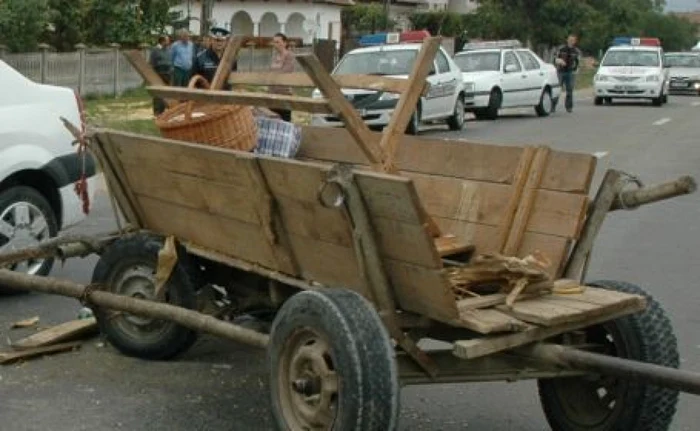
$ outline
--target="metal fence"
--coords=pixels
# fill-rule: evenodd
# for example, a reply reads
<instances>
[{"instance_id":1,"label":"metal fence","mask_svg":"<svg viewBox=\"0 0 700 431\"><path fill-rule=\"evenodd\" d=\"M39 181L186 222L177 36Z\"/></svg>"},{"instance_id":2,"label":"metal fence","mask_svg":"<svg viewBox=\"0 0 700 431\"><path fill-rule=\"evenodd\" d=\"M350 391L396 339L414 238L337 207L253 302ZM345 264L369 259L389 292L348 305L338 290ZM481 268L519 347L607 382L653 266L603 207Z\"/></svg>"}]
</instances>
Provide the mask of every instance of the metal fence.
<instances>
[{"instance_id":1,"label":"metal fence","mask_svg":"<svg viewBox=\"0 0 700 431\"><path fill-rule=\"evenodd\" d=\"M87 49L80 46L77 51L61 53L51 52L49 47L42 46L40 52L7 54L0 51L0 58L28 78L36 82L68 87L79 91L82 96L91 96L118 95L127 90L139 88L145 82L123 55L122 50L116 45L111 48L103 49ZM246 47L238 55L238 71L259 71L268 69L272 56L272 49ZM313 47L294 47L294 53L306 53L313 52ZM151 50L145 48L143 54L147 59Z\"/></svg>"}]
</instances>

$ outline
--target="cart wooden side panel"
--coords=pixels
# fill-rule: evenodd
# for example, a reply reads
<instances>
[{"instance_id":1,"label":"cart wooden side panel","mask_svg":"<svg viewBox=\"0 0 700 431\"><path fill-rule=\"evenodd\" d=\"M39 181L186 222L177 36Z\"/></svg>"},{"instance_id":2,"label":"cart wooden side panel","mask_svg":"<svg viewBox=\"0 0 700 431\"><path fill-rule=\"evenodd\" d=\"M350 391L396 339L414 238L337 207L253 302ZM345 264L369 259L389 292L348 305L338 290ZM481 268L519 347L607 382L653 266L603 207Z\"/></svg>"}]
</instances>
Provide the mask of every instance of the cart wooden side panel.
<instances>
[{"instance_id":1,"label":"cart wooden side panel","mask_svg":"<svg viewBox=\"0 0 700 431\"><path fill-rule=\"evenodd\" d=\"M132 204L142 220L141 227L188 241L205 248L296 277L329 285L350 288L371 297L355 253L351 225L343 209L324 207L317 196L331 168L326 164L266 157L177 141L113 131L104 131L97 134L97 145L107 157L131 196L131 200L117 197L121 206ZM456 299L442 270L442 263L433 239L430 235L412 181L406 178L358 170L356 181L367 206L385 268L400 308L450 323L458 318Z\"/></svg>"},{"instance_id":2,"label":"cart wooden side panel","mask_svg":"<svg viewBox=\"0 0 700 431\"><path fill-rule=\"evenodd\" d=\"M396 158L401 175L413 179L422 204L444 234L452 234L475 246L478 253L500 253L522 257L537 251L546 255L552 262L550 272L555 276L559 276L571 244L579 235L584 222L589 199L588 193L595 168L595 158L591 155L565 152L546 149L539 167L535 168L536 150L532 147L501 146L453 140L423 138L404 136ZM302 143L298 157L307 160L350 163L359 168L368 167L345 129L303 127ZM382 135L373 132L370 138L379 141ZM537 169L541 171L539 176L535 176Z\"/></svg>"}]
</instances>

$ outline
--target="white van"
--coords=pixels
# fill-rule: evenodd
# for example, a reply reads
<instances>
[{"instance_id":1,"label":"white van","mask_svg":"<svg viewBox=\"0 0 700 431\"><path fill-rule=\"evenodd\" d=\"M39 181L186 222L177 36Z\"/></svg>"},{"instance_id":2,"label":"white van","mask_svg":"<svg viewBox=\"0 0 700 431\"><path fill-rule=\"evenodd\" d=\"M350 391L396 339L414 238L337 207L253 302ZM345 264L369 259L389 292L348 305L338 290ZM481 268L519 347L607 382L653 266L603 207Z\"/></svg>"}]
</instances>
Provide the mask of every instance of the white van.
<instances>
[{"instance_id":1,"label":"white van","mask_svg":"<svg viewBox=\"0 0 700 431\"><path fill-rule=\"evenodd\" d=\"M667 102L669 91L669 75L664 63L664 55L659 38L629 38L621 37L615 39L612 46L608 49L603 58L594 79L594 105L611 104L613 99L649 99L657 107Z\"/></svg>"},{"instance_id":2,"label":"white van","mask_svg":"<svg viewBox=\"0 0 700 431\"><path fill-rule=\"evenodd\" d=\"M96 170L94 161L88 154L84 165L72 143L74 139L61 122L60 117L64 117L78 127L81 123L81 103L76 93L68 88L38 84L28 79L0 59L0 156L0 253L32 246L43 240L56 236L59 231L84 219L82 203L74 189L76 183L84 174L88 179L88 195L91 202L97 185L95 176ZM51 270L53 261L49 259L37 259L14 265L11 269L35 275L47 275ZM0 291L7 291L0 286Z\"/></svg>"}]
</instances>

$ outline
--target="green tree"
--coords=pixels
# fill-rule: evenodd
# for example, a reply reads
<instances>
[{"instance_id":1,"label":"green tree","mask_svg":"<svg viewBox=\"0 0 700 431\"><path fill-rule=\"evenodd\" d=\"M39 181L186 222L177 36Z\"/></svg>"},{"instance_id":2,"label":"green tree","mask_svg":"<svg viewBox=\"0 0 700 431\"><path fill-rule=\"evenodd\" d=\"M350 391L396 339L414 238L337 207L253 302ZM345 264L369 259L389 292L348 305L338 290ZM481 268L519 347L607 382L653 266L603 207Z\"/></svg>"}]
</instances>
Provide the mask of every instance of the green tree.
<instances>
[{"instance_id":1,"label":"green tree","mask_svg":"<svg viewBox=\"0 0 700 431\"><path fill-rule=\"evenodd\" d=\"M86 17L88 9L88 4L86 0L48 0L48 5L49 13L48 17L50 25L45 34L45 39L47 43L60 51L72 51L77 43L84 42L85 40Z\"/></svg>"},{"instance_id":2,"label":"green tree","mask_svg":"<svg viewBox=\"0 0 700 431\"><path fill-rule=\"evenodd\" d=\"M11 52L21 52L35 50L41 41L41 37L45 30L48 23L48 5L47 0L0 0L0 43L6 45Z\"/></svg>"},{"instance_id":3,"label":"green tree","mask_svg":"<svg viewBox=\"0 0 700 431\"><path fill-rule=\"evenodd\" d=\"M386 14L382 5L377 3L359 3L342 11L342 17L343 25L352 32L357 33L373 33L393 28L397 24Z\"/></svg>"},{"instance_id":4,"label":"green tree","mask_svg":"<svg viewBox=\"0 0 700 431\"><path fill-rule=\"evenodd\" d=\"M172 24L172 15L168 12L171 7L180 3L176 0L88 0L87 26L87 36L89 43L97 45L105 45L111 43L119 43L126 46L136 46L141 43L151 41L153 35L162 32L166 26Z\"/></svg>"}]
</instances>

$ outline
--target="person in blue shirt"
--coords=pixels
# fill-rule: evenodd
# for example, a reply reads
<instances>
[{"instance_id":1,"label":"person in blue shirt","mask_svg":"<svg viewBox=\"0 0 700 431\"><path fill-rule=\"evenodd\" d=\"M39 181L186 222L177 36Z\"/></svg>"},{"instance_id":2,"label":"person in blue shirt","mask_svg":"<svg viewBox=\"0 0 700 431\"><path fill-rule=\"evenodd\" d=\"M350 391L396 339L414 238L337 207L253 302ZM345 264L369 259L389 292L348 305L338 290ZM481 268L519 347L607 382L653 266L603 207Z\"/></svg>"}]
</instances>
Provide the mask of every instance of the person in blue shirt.
<instances>
[{"instance_id":1,"label":"person in blue shirt","mask_svg":"<svg viewBox=\"0 0 700 431\"><path fill-rule=\"evenodd\" d=\"M171 45L171 55L173 70L173 86L187 87L192 74L193 65L195 56L195 49L194 44L190 39L189 33L186 29L182 29L177 32L178 40Z\"/></svg>"},{"instance_id":2,"label":"person in blue shirt","mask_svg":"<svg viewBox=\"0 0 700 431\"><path fill-rule=\"evenodd\" d=\"M196 55L193 68L193 75L196 74L203 76L210 85L213 81L214 77L226 47L227 37L229 34L225 29L212 29L210 38L203 45ZM237 71L237 61L235 61L232 66L231 72ZM224 90L230 90L232 87L228 82L224 84Z\"/></svg>"}]
</instances>

